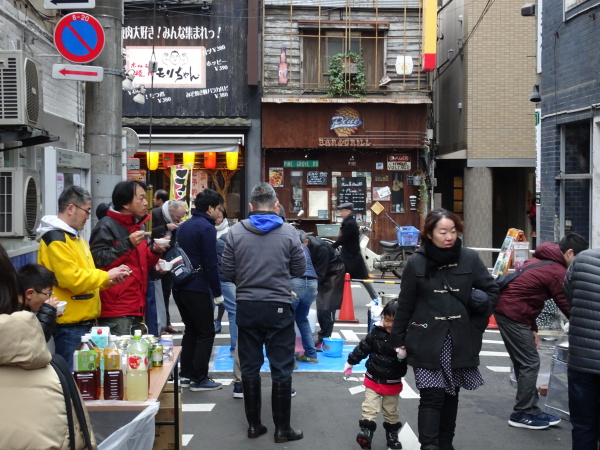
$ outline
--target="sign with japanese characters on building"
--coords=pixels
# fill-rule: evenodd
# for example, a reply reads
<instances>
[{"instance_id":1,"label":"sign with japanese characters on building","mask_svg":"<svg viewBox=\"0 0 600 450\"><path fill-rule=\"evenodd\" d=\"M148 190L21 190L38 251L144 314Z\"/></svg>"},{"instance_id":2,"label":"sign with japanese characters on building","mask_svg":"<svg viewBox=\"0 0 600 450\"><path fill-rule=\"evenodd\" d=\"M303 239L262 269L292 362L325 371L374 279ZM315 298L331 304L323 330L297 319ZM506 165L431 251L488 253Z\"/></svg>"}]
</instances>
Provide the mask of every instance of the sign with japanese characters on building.
<instances>
[{"instance_id":1,"label":"sign with japanese characters on building","mask_svg":"<svg viewBox=\"0 0 600 450\"><path fill-rule=\"evenodd\" d=\"M411 159L409 155L400 155L396 154L394 155L388 155L387 164L387 170L392 171L411 171Z\"/></svg>"},{"instance_id":2,"label":"sign with japanese characters on building","mask_svg":"<svg viewBox=\"0 0 600 450\"><path fill-rule=\"evenodd\" d=\"M154 87L160 88L165 87L202 88L206 87L206 69L207 65L206 58L207 50L202 46L156 46L154 50L157 63L157 68L154 74ZM152 57L153 48L149 46L127 46L126 51L126 70L133 70L136 84L142 84L147 87L151 85L151 75L148 69L148 64Z\"/></svg>"}]
</instances>

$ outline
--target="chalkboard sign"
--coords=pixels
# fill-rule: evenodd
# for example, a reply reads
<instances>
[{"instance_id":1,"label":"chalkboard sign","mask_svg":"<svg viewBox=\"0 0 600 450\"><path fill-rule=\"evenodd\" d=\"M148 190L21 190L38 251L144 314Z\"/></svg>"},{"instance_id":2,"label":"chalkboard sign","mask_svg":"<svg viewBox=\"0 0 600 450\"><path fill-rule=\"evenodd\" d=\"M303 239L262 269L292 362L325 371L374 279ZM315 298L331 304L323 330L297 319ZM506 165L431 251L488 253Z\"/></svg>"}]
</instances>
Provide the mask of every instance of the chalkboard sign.
<instances>
[{"instance_id":1,"label":"chalkboard sign","mask_svg":"<svg viewBox=\"0 0 600 450\"><path fill-rule=\"evenodd\" d=\"M326 172L314 171L308 171L307 174L307 185L327 185L327 177L328 173Z\"/></svg>"},{"instance_id":2,"label":"chalkboard sign","mask_svg":"<svg viewBox=\"0 0 600 450\"><path fill-rule=\"evenodd\" d=\"M338 204L349 202L354 203L354 212L360 214L366 214L366 196L367 194L366 177L340 177L337 182L338 190Z\"/></svg>"}]
</instances>

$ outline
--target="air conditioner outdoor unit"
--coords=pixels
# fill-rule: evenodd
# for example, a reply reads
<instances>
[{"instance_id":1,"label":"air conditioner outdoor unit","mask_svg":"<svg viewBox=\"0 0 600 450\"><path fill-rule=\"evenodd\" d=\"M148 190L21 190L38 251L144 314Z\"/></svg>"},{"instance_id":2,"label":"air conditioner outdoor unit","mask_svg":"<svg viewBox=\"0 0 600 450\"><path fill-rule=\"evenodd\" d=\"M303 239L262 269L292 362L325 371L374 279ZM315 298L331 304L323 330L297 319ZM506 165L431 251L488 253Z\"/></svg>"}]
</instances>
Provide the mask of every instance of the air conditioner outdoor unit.
<instances>
[{"instance_id":1,"label":"air conditioner outdoor unit","mask_svg":"<svg viewBox=\"0 0 600 450\"><path fill-rule=\"evenodd\" d=\"M36 63L22 51L0 51L0 128L4 127L27 126L42 129L43 108L42 83L41 74Z\"/></svg>"},{"instance_id":2,"label":"air conditioner outdoor unit","mask_svg":"<svg viewBox=\"0 0 600 450\"><path fill-rule=\"evenodd\" d=\"M34 236L40 221L42 209L41 200L41 191L40 172L22 168L1 168L0 173L0 237L13 237Z\"/></svg>"}]
</instances>

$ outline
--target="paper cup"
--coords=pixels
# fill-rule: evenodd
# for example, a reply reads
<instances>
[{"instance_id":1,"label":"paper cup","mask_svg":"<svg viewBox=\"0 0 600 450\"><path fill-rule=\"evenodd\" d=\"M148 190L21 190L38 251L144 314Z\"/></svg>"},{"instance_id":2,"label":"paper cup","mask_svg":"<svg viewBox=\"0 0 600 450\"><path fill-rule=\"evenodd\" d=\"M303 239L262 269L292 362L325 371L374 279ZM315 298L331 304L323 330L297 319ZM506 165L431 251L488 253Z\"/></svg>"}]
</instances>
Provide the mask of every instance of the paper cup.
<instances>
[{"instance_id":1,"label":"paper cup","mask_svg":"<svg viewBox=\"0 0 600 450\"><path fill-rule=\"evenodd\" d=\"M63 314L66 309L67 303L66 301L59 301L57 307L57 316L59 316Z\"/></svg>"}]
</instances>

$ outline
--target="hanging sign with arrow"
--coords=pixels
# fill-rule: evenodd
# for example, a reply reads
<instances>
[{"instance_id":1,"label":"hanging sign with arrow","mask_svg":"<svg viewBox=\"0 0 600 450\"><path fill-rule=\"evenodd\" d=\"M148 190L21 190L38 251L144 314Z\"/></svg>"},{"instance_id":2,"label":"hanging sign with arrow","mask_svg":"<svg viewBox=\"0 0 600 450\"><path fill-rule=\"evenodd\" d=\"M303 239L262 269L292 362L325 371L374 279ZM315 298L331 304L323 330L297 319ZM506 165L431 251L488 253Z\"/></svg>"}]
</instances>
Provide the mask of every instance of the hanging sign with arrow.
<instances>
[{"instance_id":1,"label":"hanging sign with arrow","mask_svg":"<svg viewBox=\"0 0 600 450\"><path fill-rule=\"evenodd\" d=\"M53 64L52 76L54 79L86 81L99 82L103 80L104 69L101 67L77 65Z\"/></svg>"},{"instance_id":2,"label":"hanging sign with arrow","mask_svg":"<svg viewBox=\"0 0 600 450\"><path fill-rule=\"evenodd\" d=\"M84 9L90 9L95 8L95 0L44 0L44 9L64 9L71 10L75 9L79 10Z\"/></svg>"}]
</instances>

